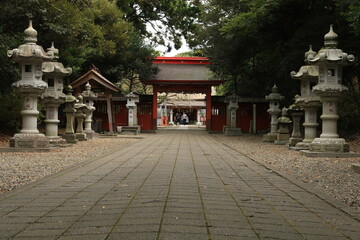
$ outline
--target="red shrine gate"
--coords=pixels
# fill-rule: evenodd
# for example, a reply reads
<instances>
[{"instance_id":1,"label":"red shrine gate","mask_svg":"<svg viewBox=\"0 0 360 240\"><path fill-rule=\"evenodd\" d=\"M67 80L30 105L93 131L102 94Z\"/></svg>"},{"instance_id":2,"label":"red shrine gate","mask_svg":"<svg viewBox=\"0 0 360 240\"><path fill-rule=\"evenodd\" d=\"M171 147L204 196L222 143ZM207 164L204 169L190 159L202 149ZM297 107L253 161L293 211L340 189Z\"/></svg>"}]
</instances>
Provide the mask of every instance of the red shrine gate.
<instances>
[{"instance_id":1,"label":"red shrine gate","mask_svg":"<svg viewBox=\"0 0 360 240\"><path fill-rule=\"evenodd\" d=\"M209 68L209 59L204 57L156 57L153 63L157 65L160 71L151 79L141 80L145 84L153 85L152 112L152 129L157 129L157 100L159 92L172 92L201 93L206 95L206 129L211 130L212 115L211 94L211 87L220 85L224 81L220 80L208 80L213 78L212 72ZM139 122L144 122L139 115Z\"/></svg>"}]
</instances>

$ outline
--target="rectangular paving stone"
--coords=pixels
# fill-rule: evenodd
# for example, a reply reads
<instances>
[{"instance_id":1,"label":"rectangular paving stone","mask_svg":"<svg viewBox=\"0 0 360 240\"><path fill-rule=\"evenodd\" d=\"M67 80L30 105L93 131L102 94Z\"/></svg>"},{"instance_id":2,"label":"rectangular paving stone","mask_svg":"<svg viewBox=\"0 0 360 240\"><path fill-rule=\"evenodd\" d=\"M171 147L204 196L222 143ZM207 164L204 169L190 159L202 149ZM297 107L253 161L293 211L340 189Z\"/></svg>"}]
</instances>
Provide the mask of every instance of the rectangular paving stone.
<instances>
[{"instance_id":1,"label":"rectangular paving stone","mask_svg":"<svg viewBox=\"0 0 360 240\"><path fill-rule=\"evenodd\" d=\"M111 233L107 239L108 240L118 240L122 239L131 240L138 240L142 239L151 240L156 240L157 238L157 232L139 232L133 233L123 232L125 233L113 232L115 233ZM84 240L86 240L85 238Z\"/></svg>"}]
</instances>

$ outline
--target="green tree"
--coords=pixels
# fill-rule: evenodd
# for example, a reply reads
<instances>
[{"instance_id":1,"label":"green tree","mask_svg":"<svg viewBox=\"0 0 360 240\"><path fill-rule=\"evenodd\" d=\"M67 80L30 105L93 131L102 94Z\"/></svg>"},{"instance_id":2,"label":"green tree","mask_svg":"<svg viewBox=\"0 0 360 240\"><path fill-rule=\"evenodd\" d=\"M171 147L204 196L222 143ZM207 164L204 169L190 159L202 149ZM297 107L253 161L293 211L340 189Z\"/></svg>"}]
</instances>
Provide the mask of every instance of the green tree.
<instances>
[{"instance_id":1,"label":"green tree","mask_svg":"<svg viewBox=\"0 0 360 240\"><path fill-rule=\"evenodd\" d=\"M150 38L154 42L163 45L167 44L169 41L174 43L174 47L178 50L181 46L181 35L188 39L194 30L195 25L199 12L200 0L155 0L151 1L139 0L117 0L117 5L124 13L125 19L133 23L135 28L139 30L141 34ZM173 46L168 43L168 51L170 52Z\"/></svg>"}]
</instances>

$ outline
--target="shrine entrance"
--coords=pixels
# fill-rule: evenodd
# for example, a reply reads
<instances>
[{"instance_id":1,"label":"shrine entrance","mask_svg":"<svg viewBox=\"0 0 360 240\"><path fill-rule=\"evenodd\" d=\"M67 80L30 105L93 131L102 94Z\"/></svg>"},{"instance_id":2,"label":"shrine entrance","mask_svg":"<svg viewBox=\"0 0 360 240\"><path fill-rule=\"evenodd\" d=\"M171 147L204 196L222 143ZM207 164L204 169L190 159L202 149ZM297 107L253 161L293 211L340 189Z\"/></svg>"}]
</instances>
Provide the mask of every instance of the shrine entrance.
<instances>
[{"instance_id":1,"label":"shrine entrance","mask_svg":"<svg viewBox=\"0 0 360 240\"><path fill-rule=\"evenodd\" d=\"M152 129L157 130L158 102L158 97L159 93L198 93L205 94L206 115L205 119L206 130L211 130L212 122L212 117L211 92L212 86L217 86L224 82L221 80L215 80L213 74L209 68L210 64L209 59L204 57L156 57L153 63L159 68L159 72L151 79L145 79L141 81L145 84L153 86L152 107ZM190 112L190 107L183 109L188 109Z\"/></svg>"}]
</instances>

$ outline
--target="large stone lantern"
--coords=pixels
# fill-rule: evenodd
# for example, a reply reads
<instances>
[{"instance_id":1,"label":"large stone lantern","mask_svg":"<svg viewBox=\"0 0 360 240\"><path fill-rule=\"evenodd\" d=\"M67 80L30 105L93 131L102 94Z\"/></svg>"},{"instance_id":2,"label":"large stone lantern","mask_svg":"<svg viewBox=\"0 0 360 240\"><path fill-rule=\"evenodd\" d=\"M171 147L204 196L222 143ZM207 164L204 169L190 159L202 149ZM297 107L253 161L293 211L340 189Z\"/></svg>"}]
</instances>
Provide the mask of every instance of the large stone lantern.
<instances>
[{"instance_id":1,"label":"large stone lantern","mask_svg":"<svg viewBox=\"0 0 360 240\"><path fill-rule=\"evenodd\" d=\"M58 136L58 125L60 121L58 119L58 107L65 102L66 96L63 92L63 77L71 74L72 70L71 68L65 68L61 62L57 62L59 50L54 47L54 43L52 43L52 46L46 50L52 51L55 55L53 61L49 62L44 62L42 65L42 70L44 74L44 80L48 85L48 87L41 97L43 102L46 107L46 121L45 119L46 127L46 136L50 143L65 143L66 141Z\"/></svg>"},{"instance_id":2,"label":"large stone lantern","mask_svg":"<svg viewBox=\"0 0 360 240\"><path fill-rule=\"evenodd\" d=\"M234 135L232 136L238 135L242 135L241 129L237 127L237 110L239 107L238 105L239 97L234 94L235 95L228 96L225 100L226 103L228 103L227 110L228 112L227 117L229 117L229 120L225 129L225 135Z\"/></svg>"},{"instance_id":3,"label":"large stone lantern","mask_svg":"<svg viewBox=\"0 0 360 240\"><path fill-rule=\"evenodd\" d=\"M74 127L74 123L75 115L76 111L74 107L75 104L78 100L72 94L73 90L71 86L69 85L68 85L65 90L66 94L65 107L63 111L66 115L66 128L65 133L63 137L67 142L68 143L73 143L71 144L77 143L76 134L75 136Z\"/></svg>"},{"instance_id":4,"label":"large stone lantern","mask_svg":"<svg viewBox=\"0 0 360 240\"><path fill-rule=\"evenodd\" d=\"M24 36L25 44L19 46L18 48L8 51L7 55L12 60L19 63L19 69L22 79L12 84L13 88L23 96L23 107L21 112L22 120L22 128L20 133L15 134L9 145L18 148L44 148L48 147L49 143L48 139L46 138L44 134L40 134L37 128L37 119L39 112L37 108L38 102L38 97L44 92L47 87L47 83L42 80L42 63L46 61L51 61L54 55L52 51L45 52L42 46L37 45L37 31L32 26L32 21L30 21L29 26L24 32Z\"/></svg>"},{"instance_id":5,"label":"large stone lantern","mask_svg":"<svg viewBox=\"0 0 360 240\"><path fill-rule=\"evenodd\" d=\"M93 113L95 109L94 104L94 98L95 100L97 98L97 94L96 94L91 90L91 86L88 81L88 83L85 86L85 90L80 94L83 96L83 100L87 107L87 108L84 109L85 117L85 127L84 131L86 134L87 139L92 139L97 137L97 135L92 128L92 119Z\"/></svg>"},{"instance_id":6,"label":"large stone lantern","mask_svg":"<svg viewBox=\"0 0 360 240\"><path fill-rule=\"evenodd\" d=\"M272 93L265 97L266 99L269 103L269 108L267 111L271 116L271 128L269 133L263 136L263 141L266 142L273 142L277 139L278 129L278 116L281 111L280 108L280 102L284 97L278 93L278 89L276 85L274 85L272 89Z\"/></svg>"},{"instance_id":7,"label":"large stone lantern","mask_svg":"<svg viewBox=\"0 0 360 240\"><path fill-rule=\"evenodd\" d=\"M337 120L339 119L337 105L339 98L348 88L342 84L342 67L351 63L355 60L354 56L348 54L337 48L338 42L338 35L333 30L332 24L330 30L324 37L324 47L315 55L309 55L306 60L311 64L317 65L319 68L318 84L313 87L313 92L321 98L323 110L321 117L322 121L322 132L319 138L315 138L310 145L310 151L317 152L349 152L349 146L343 138L339 138L337 131Z\"/></svg>"},{"instance_id":8,"label":"large stone lantern","mask_svg":"<svg viewBox=\"0 0 360 240\"><path fill-rule=\"evenodd\" d=\"M303 123L304 129L304 139L300 142L296 143L295 148L298 149L309 149L310 144L317 136L317 128L319 124L317 122L317 112L321 105L320 97L315 94L312 89L318 82L319 71L319 67L315 65L305 65L300 68L298 72L292 71L290 76L294 79L301 81L301 95L295 98L295 103L303 109L304 109L304 114L305 122ZM312 50L311 45L309 51L305 53L305 61L307 61L308 56L315 56L317 53Z\"/></svg>"}]
</instances>

